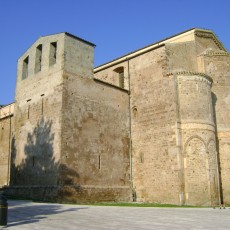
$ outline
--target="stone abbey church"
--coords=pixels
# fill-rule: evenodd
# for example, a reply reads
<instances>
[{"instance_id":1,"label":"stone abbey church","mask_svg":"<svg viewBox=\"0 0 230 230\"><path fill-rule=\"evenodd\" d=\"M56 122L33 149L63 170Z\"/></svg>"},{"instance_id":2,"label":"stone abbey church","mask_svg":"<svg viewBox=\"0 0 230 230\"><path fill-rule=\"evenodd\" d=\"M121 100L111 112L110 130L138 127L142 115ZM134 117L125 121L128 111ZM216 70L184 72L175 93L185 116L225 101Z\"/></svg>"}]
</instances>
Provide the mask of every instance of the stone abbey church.
<instances>
[{"instance_id":1,"label":"stone abbey church","mask_svg":"<svg viewBox=\"0 0 230 230\"><path fill-rule=\"evenodd\" d=\"M62 33L41 37L19 58L18 63L15 103L0 108L0 187L5 186L9 195L25 198L46 200L57 202L101 202L105 201L140 202L151 202L184 205L209 205L221 202L230 204L230 55L212 31L194 28L130 53L98 67L94 68L94 44L67 33Z\"/></svg>"}]
</instances>

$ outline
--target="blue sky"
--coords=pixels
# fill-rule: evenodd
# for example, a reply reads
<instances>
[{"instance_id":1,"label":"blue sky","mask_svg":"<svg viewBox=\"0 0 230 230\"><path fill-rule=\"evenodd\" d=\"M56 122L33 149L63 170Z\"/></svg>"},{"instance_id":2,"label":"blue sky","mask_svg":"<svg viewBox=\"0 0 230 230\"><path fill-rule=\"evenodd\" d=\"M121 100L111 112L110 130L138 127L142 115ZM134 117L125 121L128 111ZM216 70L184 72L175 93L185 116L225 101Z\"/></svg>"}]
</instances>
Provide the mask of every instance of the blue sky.
<instances>
[{"instance_id":1,"label":"blue sky","mask_svg":"<svg viewBox=\"0 0 230 230\"><path fill-rule=\"evenodd\" d=\"M222 42L229 52L230 50L230 0L80 0L0 0L0 51L0 104L7 104L14 101L14 96L16 77L17 60L34 42L38 37L55 33L64 32L68 32L96 44L95 53L95 66L99 65L123 55L127 53L194 27L209 29L213 30Z\"/></svg>"}]
</instances>

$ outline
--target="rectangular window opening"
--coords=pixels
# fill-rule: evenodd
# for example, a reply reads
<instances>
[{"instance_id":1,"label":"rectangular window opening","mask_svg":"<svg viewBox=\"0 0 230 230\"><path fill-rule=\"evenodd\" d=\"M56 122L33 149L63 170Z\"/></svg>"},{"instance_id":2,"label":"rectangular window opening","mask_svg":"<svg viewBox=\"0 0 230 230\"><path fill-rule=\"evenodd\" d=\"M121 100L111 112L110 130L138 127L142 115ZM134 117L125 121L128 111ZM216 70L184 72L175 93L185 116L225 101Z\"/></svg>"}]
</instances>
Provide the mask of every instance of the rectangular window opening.
<instances>
[{"instance_id":1,"label":"rectangular window opening","mask_svg":"<svg viewBox=\"0 0 230 230\"><path fill-rule=\"evenodd\" d=\"M42 104L41 113L43 116L44 108L44 102L42 97Z\"/></svg>"},{"instance_id":2,"label":"rectangular window opening","mask_svg":"<svg viewBox=\"0 0 230 230\"><path fill-rule=\"evenodd\" d=\"M144 157L142 152L140 152L140 163L144 163Z\"/></svg>"},{"instance_id":3,"label":"rectangular window opening","mask_svg":"<svg viewBox=\"0 0 230 230\"><path fill-rule=\"evenodd\" d=\"M32 165L34 168L35 164L35 157L33 155L32 160Z\"/></svg>"},{"instance_id":4,"label":"rectangular window opening","mask_svg":"<svg viewBox=\"0 0 230 230\"><path fill-rule=\"evenodd\" d=\"M57 42L54 42L50 43L50 49L49 62L49 66L51 66L55 64L56 63L57 55Z\"/></svg>"},{"instance_id":5,"label":"rectangular window opening","mask_svg":"<svg viewBox=\"0 0 230 230\"><path fill-rule=\"evenodd\" d=\"M98 160L100 161L98 162L99 164L98 166L100 170L101 168L101 157L100 154Z\"/></svg>"},{"instance_id":6,"label":"rectangular window opening","mask_svg":"<svg viewBox=\"0 0 230 230\"><path fill-rule=\"evenodd\" d=\"M35 73L39 72L41 71L42 59L42 46L41 44L37 46L36 51L35 66Z\"/></svg>"},{"instance_id":7,"label":"rectangular window opening","mask_svg":"<svg viewBox=\"0 0 230 230\"><path fill-rule=\"evenodd\" d=\"M119 83L119 87L124 88L124 67L122 66L118 67L117 68L113 70L116 74L116 77L118 77Z\"/></svg>"},{"instance_id":8,"label":"rectangular window opening","mask_svg":"<svg viewBox=\"0 0 230 230\"><path fill-rule=\"evenodd\" d=\"M28 70L29 60L29 56L27 56L23 61L22 77L22 79L26 79L28 76Z\"/></svg>"},{"instance_id":9,"label":"rectangular window opening","mask_svg":"<svg viewBox=\"0 0 230 230\"><path fill-rule=\"evenodd\" d=\"M30 104L28 107L28 117L27 117L29 120L30 116Z\"/></svg>"}]
</instances>

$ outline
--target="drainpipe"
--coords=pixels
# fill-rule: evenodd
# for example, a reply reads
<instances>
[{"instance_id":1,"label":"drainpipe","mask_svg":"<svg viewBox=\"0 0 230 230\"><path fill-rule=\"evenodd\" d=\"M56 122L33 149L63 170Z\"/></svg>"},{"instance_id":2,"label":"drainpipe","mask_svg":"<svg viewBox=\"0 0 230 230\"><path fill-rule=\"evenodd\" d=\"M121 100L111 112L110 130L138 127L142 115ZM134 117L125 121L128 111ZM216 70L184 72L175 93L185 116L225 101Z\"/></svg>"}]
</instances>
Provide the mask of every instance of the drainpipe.
<instances>
[{"instance_id":1,"label":"drainpipe","mask_svg":"<svg viewBox=\"0 0 230 230\"><path fill-rule=\"evenodd\" d=\"M174 83L175 94L176 104L176 134L178 153L178 158L179 170L180 188L180 195L179 193L180 204L181 206L185 204L185 200L184 179L184 162L182 148L182 141L181 124L180 111L179 96L178 87L177 76L175 75L173 75Z\"/></svg>"},{"instance_id":2,"label":"drainpipe","mask_svg":"<svg viewBox=\"0 0 230 230\"><path fill-rule=\"evenodd\" d=\"M221 193L220 188L221 190L220 185L220 173L219 169L220 165L218 159L217 153L218 155L218 153L217 150L215 155L216 155L217 170L218 184L218 192L219 198L218 196L219 200L219 201L220 206L222 202L221 197Z\"/></svg>"},{"instance_id":3,"label":"drainpipe","mask_svg":"<svg viewBox=\"0 0 230 230\"><path fill-rule=\"evenodd\" d=\"M129 145L130 143L130 180L132 184L132 136L131 121L131 94L130 79L130 71L129 60L128 58L126 59L128 63L128 79L129 95L129 129L130 141Z\"/></svg>"}]
</instances>

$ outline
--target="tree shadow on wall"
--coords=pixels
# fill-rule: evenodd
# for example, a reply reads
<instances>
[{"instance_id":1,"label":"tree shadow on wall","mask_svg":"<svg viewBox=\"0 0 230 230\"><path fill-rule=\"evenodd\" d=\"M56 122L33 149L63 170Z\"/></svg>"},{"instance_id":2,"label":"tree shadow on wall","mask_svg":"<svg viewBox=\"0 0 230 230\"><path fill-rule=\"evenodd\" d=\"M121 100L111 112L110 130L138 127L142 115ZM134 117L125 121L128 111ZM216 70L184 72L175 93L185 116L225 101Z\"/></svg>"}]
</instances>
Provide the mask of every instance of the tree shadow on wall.
<instances>
[{"instance_id":1,"label":"tree shadow on wall","mask_svg":"<svg viewBox=\"0 0 230 230\"><path fill-rule=\"evenodd\" d=\"M57 175L58 169L58 164L55 160L53 147L54 137L54 133L52 133L52 121L45 121L43 117L37 124L33 130L27 134L27 138L26 143L24 147L24 156L19 156L22 157L18 165L16 161L20 159L17 155L17 150L15 146L15 140L13 137L12 144L12 163L11 170L12 168L11 177L11 185L18 185L22 186L29 185L56 185L56 180L55 175ZM17 146L19 146L19 142Z\"/></svg>"},{"instance_id":2,"label":"tree shadow on wall","mask_svg":"<svg viewBox=\"0 0 230 230\"><path fill-rule=\"evenodd\" d=\"M54 143L55 139L55 135L52 131L53 122L49 120L45 121L44 117L40 120L39 120L33 130L27 134L27 138L26 143L24 147L24 158L20 160L18 155L15 142L17 141L13 136L11 150L12 150L11 159L11 175L10 186L39 186L38 191L41 187L52 186L58 186L73 185L76 180L79 176L76 170L69 168L66 164L62 164L57 159L54 152L54 145L59 145L59 143ZM21 145L17 142L17 146ZM43 195L46 196L45 192Z\"/></svg>"}]
</instances>

